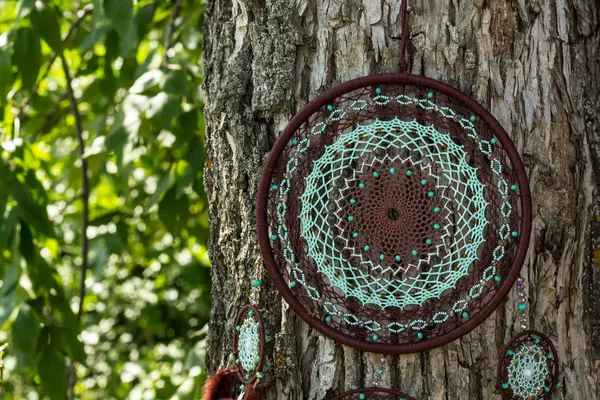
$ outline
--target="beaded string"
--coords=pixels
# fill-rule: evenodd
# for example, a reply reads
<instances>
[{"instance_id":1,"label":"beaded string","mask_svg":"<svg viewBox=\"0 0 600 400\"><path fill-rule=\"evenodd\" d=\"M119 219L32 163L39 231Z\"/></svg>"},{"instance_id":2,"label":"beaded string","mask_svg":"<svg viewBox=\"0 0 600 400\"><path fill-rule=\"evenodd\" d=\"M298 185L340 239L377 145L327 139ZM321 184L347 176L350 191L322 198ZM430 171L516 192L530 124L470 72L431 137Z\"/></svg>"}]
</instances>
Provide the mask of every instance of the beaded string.
<instances>
[{"instance_id":1,"label":"beaded string","mask_svg":"<svg viewBox=\"0 0 600 400\"><path fill-rule=\"evenodd\" d=\"M384 374L385 361L385 357L383 355L380 359L380 363L377 368L376 371L376 375L373 383L374 387L379 387L379 385Z\"/></svg>"},{"instance_id":2,"label":"beaded string","mask_svg":"<svg viewBox=\"0 0 600 400\"><path fill-rule=\"evenodd\" d=\"M527 303L527 299L525 291L524 279L520 275L517 279L517 287L518 305L520 328L524 330L528 329L528 313L527 311L528 307Z\"/></svg>"}]
</instances>

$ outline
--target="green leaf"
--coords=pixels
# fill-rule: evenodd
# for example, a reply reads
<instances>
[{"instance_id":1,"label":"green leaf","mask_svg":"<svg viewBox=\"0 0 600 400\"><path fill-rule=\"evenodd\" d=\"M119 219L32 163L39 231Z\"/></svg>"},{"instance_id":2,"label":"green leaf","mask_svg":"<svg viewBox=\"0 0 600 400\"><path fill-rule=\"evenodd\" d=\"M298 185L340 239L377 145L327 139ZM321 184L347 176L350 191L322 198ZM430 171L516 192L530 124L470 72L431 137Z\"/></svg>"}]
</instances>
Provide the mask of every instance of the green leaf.
<instances>
[{"instance_id":1,"label":"green leaf","mask_svg":"<svg viewBox=\"0 0 600 400\"><path fill-rule=\"evenodd\" d=\"M36 0L21 0L19 3L17 17L18 19L23 18L29 15L35 7Z\"/></svg>"},{"instance_id":2,"label":"green leaf","mask_svg":"<svg viewBox=\"0 0 600 400\"><path fill-rule=\"evenodd\" d=\"M205 157L204 152L204 147L199 137L197 137L191 145L188 154L186 155L187 167L182 175L178 180L177 187L177 199L183 195L184 191L191 183L196 175L201 169L204 164Z\"/></svg>"},{"instance_id":3,"label":"green leaf","mask_svg":"<svg viewBox=\"0 0 600 400\"><path fill-rule=\"evenodd\" d=\"M148 108L146 112L146 117L152 120L160 128L165 128L169 127L175 118L183 111L181 105L181 99L177 96L172 95L165 93L160 93L150 99L148 103Z\"/></svg>"},{"instance_id":4,"label":"green leaf","mask_svg":"<svg viewBox=\"0 0 600 400\"><path fill-rule=\"evenodd\" d=\"M12 31L8 31L1 35L0 36L0 44L5 43L4 45L0 45L0 107L6 103L6 96L12 86L13 80L13 75L11 70L12 66L12 41L9 34Z\"/></svg>"},{"instance_id":5,"label":"green leaf","mask_svg":"<svg viewBox=\"0 0 600 400\"><path fill-rule=\"evenodd\" d=\"M65 358L56 347L56 343L52 341L48 345L44 346L38 360L38 370L42 392L48 396L53 400L62 400L66 398L67 386L67 367Z\"/></svg>"},{"instance_id":6,"label":"green leaf","mask_svg":"<svg viewBox=\"0 0 600 400\"><path fill-rule=\"evenodd\" d=\"M38 34L31 27L20 27L17 32L14 44L14 64L16 65L22 80L22 85L24 89L30 90L35 83L40 70L42 57L40 39Z\"/></svg>"},{"instance_id":7,"label":"green leaf","mask_svg":"<svg viewBox=\"0 0 600 400\"><path fill-rule=\"evenodd\" d=\"M118 33L121 39L124 40L128 39L131 30L133 19L133 0L104 0L104 6L105 14L110 21L112 26Z\"/></svg>"},{"instance_id":8,"label":"green leaf","mask_svg":"<svg viewBox=\"0 0 600 400\"><path fill-rule=\"evenodd\" d=\"M29 305L25 304L21 306L21 307L12 327L12 335L14 347L24 352L30 353L34 353L37 347L37 343L40 331L40 323Z\"/></svg>"},{"instance_id":9,"label":"green leaf","mask_svg":"<svg viewBox=\"0 0 600 400\"><path fill-rule=\"evenodd\" d=\"M18 219L18 207L14 207L10 209L6 218L0 226L0 249L3 249L7 247L9 243L9 239L10 239L13 233L17 223Z\"/></svg>"},{"instance_id":10,"label":"green leaf","mask_svg":"<svg viewBox=\"0 0 600 400\"><path fill-rule=\"evenodd\" d=\"M83 42L82 47L83 52L86 52L94 47L107 33L111 28L110 26L106 25L102 25L100 26L96 26L87 36Z\"/></svg>"},{"instance_id":11,"label":"green leaf","mask_svg":"<svg viewBox=\"0 0 600 400\"><path fill-rule=\"evenodd\" d=\"M41 37L55 52L60 53L62 50L63 46L58 18L58 16L53 8L49 7L41 1L35 1L35 8L31 13L31 21L33 26L37 31Z\"/></svg>"},{"instance_id":12,"label":"green leaf","mask_svg":"<svg viewBox=\"0 0 600 400\"><path fill-rule=\"evenodd\" d=\"M20 278L22 272L20 266L16 263L12 262L8 264L8 269L5 275L2 279L2 285L0 291L0 296L5 296L11 292L13 292Z\"/></svg>"},{"instance_id":13,"label":"green leaf","mask_svg":"<svg viewBox=\"0 0 600 400\"><path fill-rule=\"evenodd\" d=\"M27 186L19 181L16 181L13 187L13 195L17 201L18 205L19 215L24 221L38 233L50 237L55 237L54 227L49 220L45 205L37 202L32 196Z\"/></svg>"},{"instance_id":14,"label":"green leaf","mask_svg":"<svg viewBox=\"0 0 600 400\"><path fill-rule=\"evenodd\" d=\"M158 182L156 190L146 205L146 209L149 209L161 201L164 195L171 187L174 181L174 175L171 169L166 174L162 176L159 182Z\"/></svg>"},{"instance_id":15,"label":"green leaf","mask_svg":"<svg viewBox=\"0 0 600 400\"><path fill-rule=\"evenodd\" d=\"M169 73L163 87L164 92L175 95L181 97L186 96L190 89L189 83L184 72L180 70L173 70L169 72Z\"/></svg>"},{"instance_id":16,"label":"green leaf","mask_svg":"<svg viewBox=\"0 0 600 400\"><path fill-rule=\"evenodd\" d=\"M154 4L148 4L138 9L134 21L135 28L138 40L142 40L142 38L146 35L147 31L147 26L153 19L156 7Z\"/></svg>"},{"instance_id":17,"label":"green leaf","mask_svg":"<svg viewBox=\"0 0 600 400\"><path fill-rule=\"evenodd\" d=\"M15 309L14 298L15 300L15 289L9 292L0 296L0 329L2 329L11 316Z\"/></svg>"},{"instance_id":18,"label":"green leaf","mask_svg":"<svg viewBox=\"0 0 600 400\"><path fill-rule=\"evenodd\" d=\"M74 327L68 326L63 326L61 330L60 340L62 345L62 348L70 358L74 360L78 363L83 365L87 365L86 356L84 349L83 343L79 340L78 335L78 331Z\"/></svg>"},{"instance_id":19,"label":"green leaf","mask_svg":"<svg viewBox=\"0 0 600 400\"><path fill-rule=\"evenodd\" d=\"M21 221L20 237L19 246L19 250L24 259L30 264L30 266L34 264L36 256L37 256L34 244L33 243L33 236L31 231L28 226L25 222Z\"/></svg>"},{"instance_id":20,"label":"green leaf","mask_svg":"<svg viewBox=\"0 0 600 400\"><path fill-rule=\"evenodd\" d=\"M172 234L178 234L186 225L189 213L189 201L187 196L183 196L177 199L176 194L176 188L172 187L164 196L162 200L159 204L159 209L158 214L161 221L162 221Z\"/></svg>"}]
</instances>

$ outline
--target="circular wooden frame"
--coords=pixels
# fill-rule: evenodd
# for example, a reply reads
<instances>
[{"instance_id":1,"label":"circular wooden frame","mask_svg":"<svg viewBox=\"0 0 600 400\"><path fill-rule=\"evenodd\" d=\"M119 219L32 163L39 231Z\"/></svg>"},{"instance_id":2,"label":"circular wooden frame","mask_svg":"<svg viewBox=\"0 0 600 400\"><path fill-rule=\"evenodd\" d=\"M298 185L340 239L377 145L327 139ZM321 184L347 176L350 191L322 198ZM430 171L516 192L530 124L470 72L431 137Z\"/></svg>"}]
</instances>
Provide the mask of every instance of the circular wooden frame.
<instances>
[{"instance_id":1,"label":"circular wooden frame","mask_svg":"<svg viewBox=\"0 0 600 400\"><path fill-rule=\"evenodd\" d=\"M366 76L343 83L322 94L309 103L296 114L274 144L264 166L257 194L257 233L263 259L267 270L284 299L303 320L323 334L343 344L365 351L389 354L399 354L420 352L444 345L468 333L484 321L501 303L511 288L518 275L527 251L531 230L531 198L526 170L512 141L496 119L474 100L456 89L446 84L429 78L409 74L399 73ZM402 85L413 85L432 90L453 98L471 111L497 139L510 161L519 191L520 220L518 245L508 272L491 298L473 317L468 319L457 328L445 334L410 343L398 344L380 343L362 340L339 331L324 323L318 316L306 309L285 281L275 259L269 234L268 205L273 175L276 169L280 155L297 130L315 113L338 97L357 89L385 84Z\"/></svg>"},{"instance_id":2,"label":"circular wooden frame","mask_svg":"<svg viewBox=\"0 0 600 400\"><path fill-rule=\"evenodd\" d=\"M257 308L251 305L245 305L239 312L234 327L241 326L251 310L253 314L253 317L259 324L258 328L259 340L258 346L259 358L256 368L252 371L245 371L241 365L236 364L236 372L240 380L244 384L253 384L258 378L257 374L260 372L263 364L264 354L264 328L262 319L260 313ZM239 352L238 347L240 334L237 329L235 329L233 339L233 354L236 361L239 357ZM251 374L250 379L246 379L246 374Z\"/></svg>"},{"instance_id":3,"label":"circular wooden frame","mask_svg":"<svg viewBox=\"0 0 600 400\"><path fill-rule=\"evenodd\" d=\"M396 400L400 399L409 400L416 400L416 399L401 392L390 389L370 387L371 388L365 388L349 391L331 398L331 400L362 400L360 396L362 394L364 394L364 400Z\"/></svg>"},{"instance_id":4,"label":"circular wooden frame","mask_svg":"<svg viewBox=\"0 0 600 400\"><path fill-rule=\"evenodd\" d=\"M531 400L546 400L551 399L558 380L558 372L559 360L557 351L551 340L545 335L539 332L531 330L527 330L514 337L501 351L501 357L497 369L497 390L501 395L503 400L521 399L512 395L510 389L503 389L501 384L507 381L507 374L506 369L510 361L510 356L506 355L509 350L515 350L524 344L529 343L535 343L535 336L540 339L539 345L553 355L549 362L549 373L550 379L546 382L551 391L541 393L541 395Z\"/></svg>"}]
</instances>

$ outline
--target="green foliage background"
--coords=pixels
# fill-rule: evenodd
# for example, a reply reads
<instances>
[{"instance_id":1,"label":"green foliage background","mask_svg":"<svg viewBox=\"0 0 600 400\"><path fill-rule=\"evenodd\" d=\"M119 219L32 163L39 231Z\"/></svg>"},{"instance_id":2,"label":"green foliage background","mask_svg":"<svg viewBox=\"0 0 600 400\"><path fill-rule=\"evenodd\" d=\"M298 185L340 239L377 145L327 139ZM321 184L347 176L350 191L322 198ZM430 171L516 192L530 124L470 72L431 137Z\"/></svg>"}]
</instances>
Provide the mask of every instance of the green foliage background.
<instances>
[{"instance_id":1,"label":"green foliage background","mask_svg":"<svg viewBox=\"0 0 600 400\"><path fill-rule=\"evenodd\" d=\"M202 0L0 0L0 347L2 379L0 399L197 399L204 376L204 334L210 308L210 269L205 245L208 237L207 200L202 186L203 148L202 38L203 6ZM82 267L85 263L83 241L86 213L90 222L86 233L89 245L82 316L78 319ZM82 172L86 168L90 191L84 190ZM72 85L75 102L70 101L68 85ZM81 117L80 132L74 104Z\"/></svg>"}]
</instances>

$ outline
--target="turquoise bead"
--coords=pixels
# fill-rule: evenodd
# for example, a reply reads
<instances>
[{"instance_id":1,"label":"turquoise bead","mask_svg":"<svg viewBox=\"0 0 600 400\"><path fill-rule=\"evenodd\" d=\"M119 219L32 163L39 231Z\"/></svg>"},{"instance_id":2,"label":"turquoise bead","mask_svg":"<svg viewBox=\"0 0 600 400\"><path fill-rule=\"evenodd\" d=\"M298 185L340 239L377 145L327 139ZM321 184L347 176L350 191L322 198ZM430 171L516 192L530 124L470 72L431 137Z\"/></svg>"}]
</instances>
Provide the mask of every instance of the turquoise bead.
<instances>
[{"instance_id":1,"label":"turquoise bead","mask_svg":"<svg viewBox=\"0 0 600 400\"><path fill-rule=\"evenodd\" d=\"M417 250L412 250L412 254L415 256L417 256L418 253Z\"/></svg>"},{"instance_id":2,"label":"turquoise bead","mask_svg":"<svg viewBox=\"0 0 600 400\"><path fill-rule=\"evenodd\" d=\"M430 191L429 193L428 191L428 197L430 197L430 198L434 196L434 192Z\"/></svg>"},{"instance_id":3,"label":"turquoise bead","mask_svg":"<svg viewBox=\"0 0 600 400\"><path fill-rule=\"evenodd\" d=\"M503 389L508 389L509 385L508 383L503 383L502 386Z\"/></svg>"},{"instance_id":4,"label":"turquoise bead","mask_svg":"<svg viewBox=\"0 0 600 400\"><path fill-rule=\"evenodd\" d=\"M353 204L354 204L358 201L354 198L352 198L351 200L350 198L350 203Z\"/></svg>"},{"instance_id":5,"label":"turquoise bead","mask_svg":"<svg viewBox=\"0 0 600 400\"><path fill-rule=\"evenodd\" d=\"M361 188L361 189L365 187L365 184L361 182L360 184L359 182L359 188Z\"/></svg>"},{"instance_id":6,"label":"turquoise bead","mask_svg":"<svg viewBox=\"0 0 600 400\"><path fill-rule=\"evenodd\" d=\"M353 238L357 238L359 234L357 233L359 232L354 232L352 235Z\"/></svg>"},{"instance_id":7,"label":"turquoise bead","mask_svg":"<svg viewBox=\"0 0 600 400\"><path fill-rule=\"evenodd\" d=\"M349 216L347 217L348 221L353 221L354 219L354 217L353 216Z\"/></svg>"},{"instance_id":8,"label":"turquoise bead","mask_svg":"<svg viewBox=\"0 0 600 400\"><path fill-rule=\"evenodd\" d=\"M518 232L516 231L514 231L511 233L513 237L517 237L518 236Z\"/></svg>"},{"instance_id":9,"label":"turquoise bead","mask_svg":"<svg viewBox=\"0 0 600 400\"><path fill-rule=\"evenodd\" d=\"M432 240L428 238L427 240L426 238L426 243L427 245L431 245L432 244Z\"/></svg>"},{"instance_id":10,"label":"turquoise bead","mask_svg":"<svg viewBox=\"0 0 600 400\"><path fill-rule=\"evenodd\" d=\"M466 319L470 316L469 315L467 312L463 312L462 315L463 318Z\"/></svg>"},{"instance_id":11,"label":"turquoise bead","mask_svg":"<svg viewBox=\"0 0 600 400\"><path fill-rule=\"evenodd\" d=\"M525 311L527 309L527 305L523 303L522 303L518 305L518 309L521 311Z\"/></svg>"},{"instance_id":12,"label":"turquoise bead","mask_svg":"<svg viewBox=\"0 0 600 400\"><path fill-rule=\"evenodd\" d=\"M428 92L427 96L428 96L429 99L433 98L433 92Z\"/></svg>"},{"instance_id":13,"label":"turquoise bead","mask_svg":"<svg viewBox=\"0 0 600 400\"><path fill-rule=\"evenodd\" d=\"M548 359L552 359L553 358L553 354L552 353L548 353L547 356Z\"/></svg>"},{"instance_id":14,"label":"turquoise bead","mask_svg":"<svg viewBox=\"0 0 600 400\"><path fill-rule=\"evenodd\" d=\"M395 168L390 168L390 172L392 175L395 174L396 171Z\"/></svg>"},{"instance_id":15,"label":"turquoise bead","mask_svg":"<svg viewBox=\"0 0 600 400\"><path fill-rule=\"evenodd\" d=\"M511 356L515 353L513 351L509 349L508 351L507 349L507 355Z\"/></svg>"},{"instance_id":16,"label":"turquoise bead","mask_svg":"<svg viewBox=\"0 0 600 400\"><path fill-rule=\"evenodd\" d=\"M359 395L359 399L365 399L365 394L364 393L360 393Z\"/></svg>"},{"instance_id":17,"label":"turquoise bead","mask_svg":"<svg viewBox=\"0 0 600 400\"><path fill-rule=\"evenodd\" d=\"M236 326L236 330L239 331L241 330L241 326L237 325L239 326Z\"/></svg>"},{"instance_id":18,"label":"turquoise bead","mask_svg":"<svg viewBox=\"0 0 600 400\"><path fill-rule=\"evenodd\" d=\"M277 190L278 189L278 185L276 184L274 184L270 187L274 190Z\"/></svg>"},{"instance_id":19,"label":"turquoise bead","mask_svg":"<svg viewBox=\"0 0 600 400\"><path fill-rule=\"evenodd\" d=\"M365 245L363 248L364 251L368 251L370 247L368 246L370 245Z\"/></svg>"},{"instance_id":20,"label":"turquoise bead","mask_svg":"<svg viewBox=\"0 0 600 400\"><path fill-rule=\"evenodd\" d=\"M411 176L413 174L412 170L407 170L406 174L407 176Z\"/></svg>"},{"instance_id":21,"label":"turquoise bead","mask_svg":"<svg viewBox=\"0 0 600 400\"><path fill-rule=\"evenodd\" d=\"M376 335L373 335L372 339L375 341L379 340L378 339L378 335L374 334Z\"/></svg>"},{"instance_id":22,"label":"turquoise bead","mask_svg":"<svg viewBox=\"0 0 600 400\"><path fill-rule=\"evenodd\" d=\"M289 283L289 286L293 288L294 287L296 286L296 282L294 281L293 281Z\"/></svg>"},{"instance_id":23,"label":"turquoise bead","mask_svg":"<svg viewBox=\"0 0 600 400\"><path fill-rule=\"evenodd\" d=\"M381 261L383 261L385 257L385 256L382 252L379 257Z\"/></svg>"},{"instance_id":24,"label":"turquoise bead","mask_svg":"<svg viewBox=\"0 0 600 400\"><path fill-rule=\"evenodd\" d=\"M548 393L549 391L550 393L550 387L546 386L544 387L544 391Z\"/></svg>"},{"instance_id":25,"label":"turquoise bead","mask_svg":"<svg viewBox=\"0 0 600 400\"><path fill-rule=\"evenodd\" d=\"M433 225L434 229L439 229L440 228L440 224L436 223Z\"/></svg>"},{"instance_id":26,"label":"turquoise bead","mask_svg":"<svg viewBox=\"0 0 600 400\"><path fill-rule=\"evenodd\" d=\"M423 339L423 333L419 332L417 335L417 336L419 340Z\"/></svg>"},{"instance_id":27,"label":"turquoise bead","mask_svg":"<svg viewBox=\"0 0 600 400\"><path fill-rule=\"evenodd\" d=\"M252 281L252 285L255 287L260 287L262 283L262 281L257 279Z\"/></svg>"},{"instance_id":28,"label":"turquoise bead","mask_svg":"<svg viewBox=\"0 0 600 400\"><path fill-rule=\"evenodd\" d=\"M422 179L421 181L421 185L425 185L427 183L427 179Z\"/></svg>"},{"instance_id":29,"label":"turquoise bead","mask_svg":"<svg viewBox=\"0 0 600 400\"><path fill-rule=\"evenodd\" d=\"M334 110L333 109L333 106L331 105L327 105L327 109L330 111Z\"/></svg>"},{"instance_id":30,"label":"turquoise bead","mask_svg":"<svg viewBox=\"0 0 600 400\"><path fill-rule=\"evenodd\" d=\"M298 143L298 140L295 138L292 139L292 144L295 145Z\"/></svg>"},{"instance_id":31,"label":"turquoise bead","mask_svg":"<svg viewBox=\"0 0 600 400\"><path fill-rule=\"evenodd\" d=\"M497 139L495 138L491 138L490 141L491 144L495 144L497 141Z\"/></svg>"},{"instance_id":32,"label":"turquoise bead","mask_svg":"<svg viewBox=\"0 0 600 400\"><path fill-rule=\"evenodd\" d=\"M512 189L513 191L517 189L519 187L515 184L514 183L511 187L511 191Z\"/></svg>"},{"instance_id":33,"label":"turquoise bead","mask_svg":"<svg viewBox=\"0 0 600 400\"><path fill-rule=\"evenodd\" d=\"M379 178L379 176L378 172L374 171L373 174L373 175L375 178Z\"/></svg>"},{"instance_id":34,"label":"turquoise bead","mask_svg":"<svg viewBox=\"0 0 600 400\"><path fill-rule=\"evenodd\" d=\"M274 234L270 236L270 239L274 241L275 240L277 239L277 235Z\"/></svg>"},{"instance_id":35,"label":"turquoise bead","mask_svg":"<svg viewBox=\"0 0 600 400\"><path fill-rule=\"evenodd\" d=\"M499 276L495 276L494 279L496 282L500 282L501 281L501 277Z\"/></svg>"},{"instance_id":36,"label":"turquoise bead","mask_svg":"<svg viewBox=\"0 0 600 400\"><path fill-rule=\"evenodd\" d=\"M435 213L437 213L441 211L442 210L438 207L435 207L434 210Z\"/></svg>"},{"instance_id":37,"label":"turquoise bead","mask_svg":"<svg viewBox=\"0 0 600 400\"><path fill-rule=\"evenodd\" d=\"M377 87L376 89L376 93L379 94L381 93L381 88Z\"/></svg>"},{"instance_id":38,"label":"turquoise bead","mask_svg":"<svg viewBox=\"0 0 600 400\"><path fill-rule=\"evenodd\" d=\"M401 256L400 255L396 255L395 257L396 261L399 261L397 262L401 261Z\"/></svg>"},{"instance_id":39,"label":"turquoise bead","mask_svg":"<svg viewBox=\"0 0 600 400\"><path fill-rule=\"evenodd\" d=\"M328 315L325 319L325 320L327 323L331 322L331 317L329 316Z\"/></svg>"},{"instance_id":40,"label":"turquoise bead","mask_svg":"<svg viewBox=\"0 0 600 400\"><path fill-rule=\"evenodd\" d=\"M470 120L471 122L475 122L476 120L476 116L472 115L470 118Z\"/></svg>"}]
</instances>

